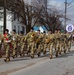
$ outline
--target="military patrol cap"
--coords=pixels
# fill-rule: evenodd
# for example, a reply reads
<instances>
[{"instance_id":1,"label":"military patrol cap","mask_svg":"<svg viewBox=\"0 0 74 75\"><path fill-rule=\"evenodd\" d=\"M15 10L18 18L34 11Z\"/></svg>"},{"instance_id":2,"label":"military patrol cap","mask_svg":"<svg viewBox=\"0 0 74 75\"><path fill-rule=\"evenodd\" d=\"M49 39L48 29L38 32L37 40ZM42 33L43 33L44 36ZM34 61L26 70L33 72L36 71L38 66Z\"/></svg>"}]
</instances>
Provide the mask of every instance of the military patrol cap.
<instances>
[{"instance_id":1,"label":"military patrol cap","mask_svg":"<svg viewBox=\"0 0 74 75\"><path fill-rule=\"evenodd\" d=\"M32 30L34 30L33 26L31 29Z\"/></svg>"},{"instance_id":2,"label":"military patrol cap","mask_svg":"<svg viewBox=\"0 0 74 75\"><path fill-rule=\"evenodd\" d=\"M9 30L7 28L5 31L9 32Z\"/></svg>"},{"instance_id":3,"label":"military patrol cap","mask_svg":"<svg viewBox=\"0 0 74 75\"><path fill-rule=\"evenodd\" d=\"M14 30L13 28L13 32L16 32L15 28Z\"/></svg>"},{"instance_id":4,"label":"military patrol cap","mask_svg":"<svg viewBox=\"0 0 74 75\"><path fill-rule=\"evenodd\" d=\"M42 33L47 33L45 31Z\"/></svg>"},{"instance_id":5,"label":"military patrol cap","mask_svg":"<svg viewBox=\"0 0 74 75\"><path fill-rule=\"evenodd\" d=\"M36 31L41 31L39 29Z\"/></svg>"},{"instance_id":6,"label":"military patrol cap","mask_svg":"<svg viewBox=\"0 0 74 75\"><path fill-rule=\"evenodd\" d=\"M24 34L23 31L20 31L21 34Z\"/></svg>"}]
</instances>

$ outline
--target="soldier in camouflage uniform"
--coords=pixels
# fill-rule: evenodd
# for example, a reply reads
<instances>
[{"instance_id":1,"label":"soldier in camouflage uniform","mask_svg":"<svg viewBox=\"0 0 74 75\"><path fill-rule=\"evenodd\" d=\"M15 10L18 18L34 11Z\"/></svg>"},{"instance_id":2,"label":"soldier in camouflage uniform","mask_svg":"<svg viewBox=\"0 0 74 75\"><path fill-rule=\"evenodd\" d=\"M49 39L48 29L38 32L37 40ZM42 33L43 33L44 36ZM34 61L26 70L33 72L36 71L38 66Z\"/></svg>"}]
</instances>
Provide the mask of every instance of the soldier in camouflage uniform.
<instances>
[{"instance_id":1,"label":"soldier in camouflage uniform","mask_svg":"<svg viewBox=\"0 0 74 75\"><path fill-rule=\"evenodd\" d=\"M36 38L37 36L36 43L36 47L37 55L40 56L41 45L40 44L41 40L39 39L43 39L42 38L40 34L40 30L38 30L37 33Z\"/></svg>"},{"instance_id":2,"label":"soldier in camouflage uniform","mask_svg":"<svg viewBox=\"0 0 74 75\"><path fill-rule=\"evenodd\" d=\"M66 33L65 30L62 34L62 39L63 37L62 44L63 42L62 48L63 46L64 53L66 53L66 48L67 44L66 46L67 40Z\"/></svg>"},{"instance_id":3,"label":"soldier in camouflage uniform","mask_svg":"<svg viewBox=\"0 0 74 75\"><path fill-rule=\"evenodd\" d=\"M25 41L27 42L27 54L30 53L30 45L29 41L32 33L33 33L33 28L31 28L29 33L27 33L25 37Z\"/></svg>"},{"instance_id":4,"label":"soldier in camouflage uniform","mask_svg":"<svg viewBox=\"0 0 74 75\"><path fill-rule=\"evenodd\" d=\"M22 31L20 31L20 33L18 37L18 45L20 48L20 56L24 56L24 50L26 47L25 43L26 45L25 40L25 36L24 36Z\"/></svg>"},{"instance_id":5,"label":"soldier in camouflage uniform","mask_svg":"<svg viewBox=\"0 0 74 75\"><path fill-rule=\"evenodd\" d=\"M54 34L52 33L48 33L48 35L46 35L46 37L45 42L49 50L49 54L51 54L49 56L51 60L53 56L53 52L54 40Z\"/></svg>"},{"instance_id":6,"label":"soldier in camouflage uniform","mask_svg":"<svg viewBox=\"0 0 74 75\"><path fill-rule=\"evenodd\" d=\"M49 30L47 35L45 35L44 42L44 54L46 54L46 49L48 48L50 40L49 40L48 36L51 36L52 32L53 31Z\"/></svg>"},{"instance_id":7,"label":"soldier in camouflage uniform","mask_svg":"<svg viewBox=\"0 0 74 75\"><path fill-rule=\"evenodd\" d=\"M57 42L56 38L56 36L54 42L54 48L56 52L56 40ZM56 30L55 30L54 35L55 37L58 32L57 30Z\"/></svg>"},{"instance_id":8,"label":"soldier in camouflage uniform","mask_svg":"<svg viewBox=\"0 0 74 75\"><path fill-rule=\"evenodd\" d=\"M62 35L61 31L59 29L58 31L58 39L57 40L59 45L57 46L59 46L58 49L60 55L61 55L62 49L62 44L63 44L61 39Z\"/></svg>"},{"instance_id":9,"label":"soldier in camouflage uniform","mask_svg":"<svg viewBox=\"0 0 74 75\"><path fill-rule=\"evenodd\" d=\"M46 47L47 49L45 42L46 34L45 30L43 33L43 40L42 44L43 50L42 49L44 55L45 53L46 55Z\"/></svg>"},{"instance_id":10,"label":"soldier in camouflage uniform","mask_svg":"<svg viewBox=\"0 0 74 75\"><path fill-rule=\"evenodd\" d=\"M40 31L39 29L36 36L37 36L36 44L37 42L37 55L40 56L40 55L43 50L44 40L43 40L45 36L44 37L45 33L40 33Z\"/></svg>"},{"instance_id":11,"label":"soldier in camouflage uniform","mask_svg":"<svg viewBox=\"0 0 74 75\"><path fill-rule=\"evenodd\" d=\"M63 50L63 46L64 40L65 36L64 38L64 33L62 32L60 32L60 48L59 52L60 56Z\"/></svg>"},{"instance_id":12,"label":"soldier in camouflage uniform","mask_svg":"<svg viewBox=\"0 0 74 75\"><path fill-rule=\"evenodd\" d=\"M56 58L58 56L58 52L59 52L58 48L59 48L58 36L58 31L56 29L54 35L55 39L54 42L54 46L56 54Z\"/></svg>"},{"instance_id":13,"label":"soldier in camouflage uniform","mask_svg":"<svg viewBox=\"0 0 74 75\"><path fill-rule=\"evenodd\" d=\"M36 35L36 34L33 30L33 28L31 28L31 30L25 37L25 39L27 42L28 47L26 48L28 49L27 53L30 52L31 54L31 58L34 58L35 47Z\"/></svg>"},{"instance_id":14,"label":"soldier in camouflage uniform","mask_svg":"<svg viewBox=\"0 0 74 75\"><path fill-rule=\"evenodd\" d=\"M9 30L7 29L6 28L5 33L3 37L3 42L5 50L6 56L5 54L6 58L3 60L6 62L10 61L10 46L11 42L9 32L8 34Z\"/></svg>"},{"instance_id":15,"label":"soldier in camouflage uniform","mask_svg":"<svg viewBox=\"0 0 74 75\"><path fill-rule=\"evenodd\" d=\"M55 36L55 46L56 56L57 58L60 50L60 38L61 34L60 33L60 29L59 31L55 31L54 38ZM61 53L60 52L60 54L61 54Z\"/></svg>"},{"instance_id":16,"label":"soldier in camouflage uniform","mask_svg":"<svg viewBox=\"0 0 74 75\"><path fill-rule=\"evenodd\" d=\"M48 37L50 41L49 40L49 45L48 45L50 56L49 56L51 60L53 56L53 52L54 42L54 34L53 33L48 36ZM50 37L50 35L51 35L51 36Z\"/></svg>"},{"instance_id":17,"label":"soldier in camouflage uniform","mask_svg":"<svg viewBox=\"0 0 74 75\"><path fill-rule=\"evenodd\" d=\"M12 49L13 53L12 51L12 56L13 58L17 57L17 50L18 38L18 34L16 34L16 30L14 29L12 32L12 33L11 37L12 35L11 39L13 48Z\"/></svg>"},{"instance_id":18,"label":"soldier in camouflage uniform","mask_svg":"<svg viewBox=\"0 0 74 75\"><path fill-rule=\"evenodd\" d=\"M67 39L66 46L66 51L67 49L68 47L68 52L70 52L71 46L72 37L71 33L67 32L66 35L66 41Z\"/></svg>"}]
</instances>

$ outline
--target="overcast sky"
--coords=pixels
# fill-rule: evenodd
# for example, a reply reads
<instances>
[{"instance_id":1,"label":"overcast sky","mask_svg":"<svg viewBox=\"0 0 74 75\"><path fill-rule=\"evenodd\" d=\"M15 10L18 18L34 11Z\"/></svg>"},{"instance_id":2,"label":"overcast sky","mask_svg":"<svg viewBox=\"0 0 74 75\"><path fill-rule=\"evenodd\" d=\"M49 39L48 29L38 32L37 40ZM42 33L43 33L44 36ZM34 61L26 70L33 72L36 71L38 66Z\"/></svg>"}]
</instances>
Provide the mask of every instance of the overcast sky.
<instances>
[{"instance_id":1,"label":"overcast sky","mask_svg":"<svg viewBox=\"0 0 74 75\"><path fill-rule=\"evenodd\" d=\"M69 23L74 25L74 0L67 0L67 4L68 2L67 7L67 18L71 19L72 20L68 20L67 23L68 25ZM63 14L65 14L65 0L48 0L48 5L52 5L54 7ZM30 2L31 1L33 0L26 0Z\"/></svg>"},{"instance_id":2,"label":"overcast sky","mask_svg":"<svg viewBox=\"0 0 74 75\"><path fill-rule=\"evenodd\" d=\"M70 23L74 25L74 0L67 0L68 3L67 8L67 16L70 20L71 18L71 21L67 21L67 23ZM65 11L65 0L47 0L49 1L48 4L48 5L52 5L58 9L58 12L59 10L62 14L66 14L64 13Z\"/></svg>"}]
</instances>

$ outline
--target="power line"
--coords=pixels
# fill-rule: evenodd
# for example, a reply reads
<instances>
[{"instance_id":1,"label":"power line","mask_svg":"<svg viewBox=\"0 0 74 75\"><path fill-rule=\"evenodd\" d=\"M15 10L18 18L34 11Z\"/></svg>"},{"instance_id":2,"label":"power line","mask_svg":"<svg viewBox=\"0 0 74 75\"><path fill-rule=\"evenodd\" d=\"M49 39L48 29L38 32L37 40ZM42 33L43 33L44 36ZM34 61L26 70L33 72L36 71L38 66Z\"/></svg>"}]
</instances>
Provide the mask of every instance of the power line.
<instances>
[{"instance_id":1,"label":"power line","mask_svg":"<svg viewBox=\"0 0 74 75\"><path fill-rule=\"evenodd\" d=\"M61 8L64 4L65 3L61 4L62 5L56 8Z\"/></svg>"},{"instance_id":2,"label":"power line","mask_svg":"<svg viewBox=\"0 0 74 75\"><path fill-rule=\"evenodd\" d=\"M72 0L68 5L68 6L72 4L74 1L74 0Z\"/></svg>"},{"instance_id":3,"label":"power line","mask_svg":"<svg viewBox=\"0 0 74 75\"><path fill-rule=\"evenodd\" d=\"M74 8L74 5L71 6L66 9Z\"/></svg>"}]
</instances>

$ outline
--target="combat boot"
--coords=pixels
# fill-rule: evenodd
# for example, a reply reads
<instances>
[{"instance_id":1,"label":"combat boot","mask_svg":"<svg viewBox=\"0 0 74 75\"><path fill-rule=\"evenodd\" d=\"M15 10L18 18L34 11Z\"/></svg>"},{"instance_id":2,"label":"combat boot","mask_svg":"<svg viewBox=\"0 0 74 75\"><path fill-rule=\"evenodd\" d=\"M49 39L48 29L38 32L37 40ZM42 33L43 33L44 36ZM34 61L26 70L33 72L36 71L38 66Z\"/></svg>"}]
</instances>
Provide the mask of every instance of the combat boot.
<instances>
[{"instance_id":1,"label":"combat boot","mask_svg":"<svg viewBox=\"0 0 74 75\"><path fill-rule=\"evenodd\" d=\"M17 55L13 55L12 57L13 59L17 57Z\"/></svg>"},{"instance_id":2,"label":"combat boot","mask_svg":"<svg viewBox=\"0 0 74 75\"><path fill-rule=\"evenodd\" d=\"M5 62L9 62L10 60L10 58L8 58L4 59Z\"/></svg>"},{"instance_id":3,"label":"combat boot","mask_svg":"<svg viewBox=\"0 0 74 75\"><path fill-rule=\"evenodd\" d=\"M46 51L44 51L43 54L46 54Z\"/></svg>"},{"instance_id":4,"label":"combat boot","mask_svg":"<svg viewBox=\"0 0 74 75\"><path fill-rule=\"evenodd\" d=\"M64 53L66 53L66 50L64 50Z\"/></svg>"},{"instance_id":5,"label":"combat boot","mask_svg":"<svg viewBox=\"0 0 74 75\"><path fill-rule=\"evenodd\" d=\"M37 53L38 57L40 56L40 52Z\"/></svg>"},{"instance_id":6,"label":"combat boot","mask_svg":"<svg viewBox=\"0 0 74 75\"><path fill-rule=\"evenodd\" d=\"M50 57L51 60L52 58L52 54L51 53L49 57Z\"/></svg>"},{"instance_id":7,"label":"combat boot","mask_svg":"<svg viewBox=\"0 0 74 75\"><path fill-rule=\"evenodd\" d=\"M58 57L58 51L57 49L56 54L55 56Z\"/></svg>"},{"instance_id":8,"label":"combat boot","mask_svg":"<svg viewBox=\"0 0 74 75\"><path fill-rule=\"evenodd\" d=\"M34 58L34 54L32 54L31 56L32 60Z\"/></svg>"}]
</instances>

